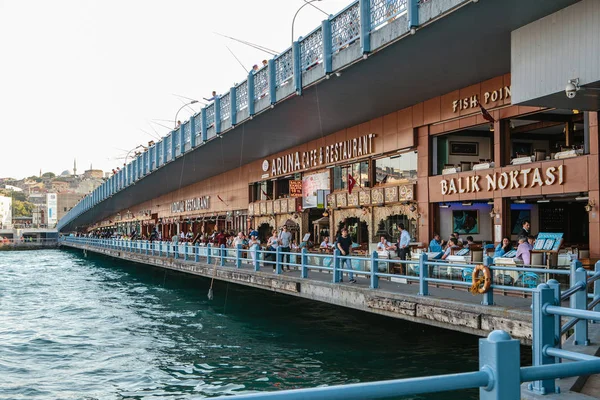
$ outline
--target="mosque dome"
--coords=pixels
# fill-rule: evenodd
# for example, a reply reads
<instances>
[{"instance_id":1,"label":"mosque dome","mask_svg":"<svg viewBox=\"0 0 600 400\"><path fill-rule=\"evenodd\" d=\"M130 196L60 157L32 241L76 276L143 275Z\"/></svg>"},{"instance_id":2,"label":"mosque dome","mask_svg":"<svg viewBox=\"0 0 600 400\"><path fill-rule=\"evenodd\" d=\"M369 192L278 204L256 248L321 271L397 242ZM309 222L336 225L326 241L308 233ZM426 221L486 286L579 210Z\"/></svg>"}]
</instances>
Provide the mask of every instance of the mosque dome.
<instances>
[{"instance_id":1,"label":"mosque dome","mask_svg":"<svg viewBox=\"0 0 600 400\"><path fill-rule=\"evenodd\" d=\"M74 175L74 174L73 170L69 169L68 169L64 171L59 175L62 176L70 176Z\"/></svg>"}]
</instances>

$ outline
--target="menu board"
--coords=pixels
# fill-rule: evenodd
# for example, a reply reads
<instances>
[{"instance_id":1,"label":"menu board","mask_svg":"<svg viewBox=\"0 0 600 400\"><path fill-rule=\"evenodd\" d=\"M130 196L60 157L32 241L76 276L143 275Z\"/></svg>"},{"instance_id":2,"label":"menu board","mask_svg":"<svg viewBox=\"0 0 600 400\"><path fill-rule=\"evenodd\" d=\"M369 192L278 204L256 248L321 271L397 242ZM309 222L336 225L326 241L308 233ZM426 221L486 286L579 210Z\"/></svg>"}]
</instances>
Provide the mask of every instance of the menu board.
<instances>
[{"instance_id":1,"label":"menu board","mask_svg":"<svg viewBox=\"0 0 600 400\"><path fill-rule=\"evenodd\" d=\"M290 197L302 197L302 188L303 184L301 180L290 180L289 183L289 191Z\"/></svg>"},{"instance_id":2,"label":"menu board","mask_svg":"<svg viewBox=\"0 0 600 400\"><path fill-rule=\"evenodd\" d=\"M533 249L534 251L545 252L558 252L562 242L563 233L544 233L540 232L537 236Z\"/></svg>"}]
</instances>

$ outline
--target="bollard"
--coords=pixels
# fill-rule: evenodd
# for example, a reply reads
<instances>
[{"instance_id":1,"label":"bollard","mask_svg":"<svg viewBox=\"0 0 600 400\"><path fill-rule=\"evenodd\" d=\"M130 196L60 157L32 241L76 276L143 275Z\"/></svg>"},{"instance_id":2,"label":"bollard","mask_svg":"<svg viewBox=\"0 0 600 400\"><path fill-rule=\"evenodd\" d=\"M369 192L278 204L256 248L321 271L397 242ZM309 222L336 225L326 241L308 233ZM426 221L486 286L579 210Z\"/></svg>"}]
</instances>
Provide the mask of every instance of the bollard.
<instances>
[{"instance_id":1,"label":"bollard","mask_svg":"<svg viewBox=\"0 0 600 400\"><path fill-rule=\"evenodd\" d=\"M195 262L199 262L199 252L200 248L199 243L196 243L195 248L195 255L194 260Z\"/></svg>"},{"instance_id":2,"label":"bollard","mask_svg":"<svg viewBox=\"0 0 600 400\"><path fill-rule=\"evenodd\" d=\"M483 294L483 299L481 303L483 305L490 305L488 306L494 305L493 293L493 289L491 286L488 292ZM488 256L484 256L486 257L483 257L483 265L489 267L493 265L493 258ZM491 284L495 283L494 282L494 271L490 269L490 274Z\"/></svg>"},{"instance_id":3,"label":"bollard","mask_svg":"<svg viewBox=\"0 0 600 400\"><path fill-rule=\"evenodd\" d=\"M429 296L428 289L428 281L424 280L428 277L428 267L425 263L428 261L428 257L426 253L421 253L419 256L419 290L418 295L423 296Z\"/></svg>"},{"instance_id":4,"label":"bollard","mask_svg":"<svg viewBox=\"0 0 600 400\"><path fill-rule=\"evenodd\" d=\"M220 248L220 256L221 254L220 262L220 266L224 267L225 265L225 260L226 252L225 245L221 245Z\"/></svg>"},{"instance_id":5,"label":"bollard","mask_svg":"<svg viewBox=\"0 0 600 400\"><path fill-rule=\"evenodd\" d=\"M555 326L554 315L547 314L543 311L546 304L555 305L560 304L560 300L555 298L555 290L546 284L540 284L533 293L533 302L532 306L533 316L533 328L532 365L535 366L554 364L555 358L545 355L544 349L546 346L553 347L556 345L555 336ZM544 395L555 393L555 379L546 379L548 380L535 381L529 384L528 388L535 393Z\"/></svg>"},{"instance_id":6,"label":"bollard","mask_svg":"<svg viewBox=\"0 0 600 400\"><path fill-rule=\"evenodd\" d=\"M236 258L236 266L238 269L241 268L242 254L242 245L240 244L237 245Z\"/></svg>"},{"instance_id":7,"label":"bollard","mask_svg":"<svg viewBox=\"0 0 600 400\"><path fill-rule=\"evenodd\" d=\"M582 263L576 262L579 266L575 273L576 284L582 283L584 284L584 288L577 291L572 297L574 300L574 309L587 310L587 274L586 270L580 267ZM588 346L590 343L588 339L588 319L581 319L575 324L574 345L581 345Z\"/></svg>"},{"instance_id":8,"label":"bollard","mask_svg":"<svg viewBox=\"0 0 600 400\"><path fill-rule=\"evenodd\" d=\"M307 250L304 246L301 251L301 278L306 279L308 278L308 266L307 268L308 260L308 252Z\"/></svg>"},{"instance_id":9,"label":"bollard","mask_svg":"<svg viewBox=\"0 0 600 400\"><path fill-rule=\"evenodd\" d=\"M255 245L254 250L253 248L254 256L254 270L256 271L260 271L260 267L259 256L258 245Z\"/></svg>"},{"instance_id":10,"label":"bollard","mask_svg":"<svg viewBox=\"0 0 600 400\"><path fill-rule=\"evenodd\" d=\"M509 334L500 330L495 330L489 334L487 338L479 339L479 364L480 370L487 372L490 376L491 381L487 387L481 387L479 390L480 400L517 400L521 399L520 381L520 341L511 338Z\"/></svg>"},{"instance_id":11,"label":"bollard","mask_svg":"<svg viewBox=\"0 0 600 400\"><path fill-rule=\"evenodd\" d=\"M339 260L340 252L338 249L335 249L333 255L333 283L338 283L343 281L343 277L342 279L340 279L339 268L340 258Z\"/></svg>"},{"instance_id":12,"label":"bollard","mask_svg":"<svg viewBox=\"0 0 600 400\"><path fill-rule=\"evenodd\" d=\"M378 284L379 278L377 274L378 272L378 255L377 251L373 251L371 255L371 276L370 289L374 289L378 288Z\"/></svg>"},{"instance_id":13,"label":"bollard","mask_svg":"<svg viewBox=\"0 0 600 400\"><path fill-rule=\"evenodd\" d=\"M278 275L282 273L281 262L281 248L279 245L276 250L276 261L275 266L277 276Z\"/></svg>"},{"instance_id":14,"label":"bollard","mask_svg":"<svg viewBox=\"0 0 600 400\"><path fill-rule=\"evenodd\" d=\"M210 243L208 243L207 246L207 264L209 264L210 265L212 261L211 247L212 247Z\"/></svg>"}]
</instances>

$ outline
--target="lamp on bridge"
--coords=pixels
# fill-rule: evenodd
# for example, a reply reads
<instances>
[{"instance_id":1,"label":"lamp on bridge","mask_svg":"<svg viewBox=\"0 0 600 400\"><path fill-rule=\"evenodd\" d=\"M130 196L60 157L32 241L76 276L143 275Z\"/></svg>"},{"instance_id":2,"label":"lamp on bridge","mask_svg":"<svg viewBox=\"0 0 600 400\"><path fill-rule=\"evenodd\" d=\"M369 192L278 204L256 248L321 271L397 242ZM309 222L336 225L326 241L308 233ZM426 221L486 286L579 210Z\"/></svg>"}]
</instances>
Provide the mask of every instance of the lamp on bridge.
<instances>
[{"instance_id":1,"label":"lamp on bridge","mask_svg":"<svg viewBox=\"0 0 600 400\"><path fill-rule=\"evenodd\" d=\"M178 115L181 110L189 105L198 103L198 100L191 100L191 101L183 105L177 112L174 119L175 127L176 129L178 126Z\"/></svg>"}]
</instances>

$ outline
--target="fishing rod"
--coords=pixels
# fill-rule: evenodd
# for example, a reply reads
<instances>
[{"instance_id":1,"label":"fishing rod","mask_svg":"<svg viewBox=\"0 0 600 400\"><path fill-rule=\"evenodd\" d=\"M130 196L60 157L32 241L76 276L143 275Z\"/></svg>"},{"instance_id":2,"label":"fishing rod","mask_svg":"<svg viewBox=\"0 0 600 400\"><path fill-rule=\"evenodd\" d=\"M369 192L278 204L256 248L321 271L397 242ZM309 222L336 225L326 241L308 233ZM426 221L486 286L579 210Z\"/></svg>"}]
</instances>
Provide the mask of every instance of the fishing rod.
<instances>
[{"instance_id":1,"label":"fishing rod","mask_svg":"<svg viewBox=\"0 0 600 400\"><path fill-rule=\"evenodd\" d=\"M279 54L279 53L271 49L249 42L239 39L225 35L216 32L212 32L215 34L219 36L227 38L238 42L251 47L259 50L274 56Z\"/></svg>"}]
</instances>

